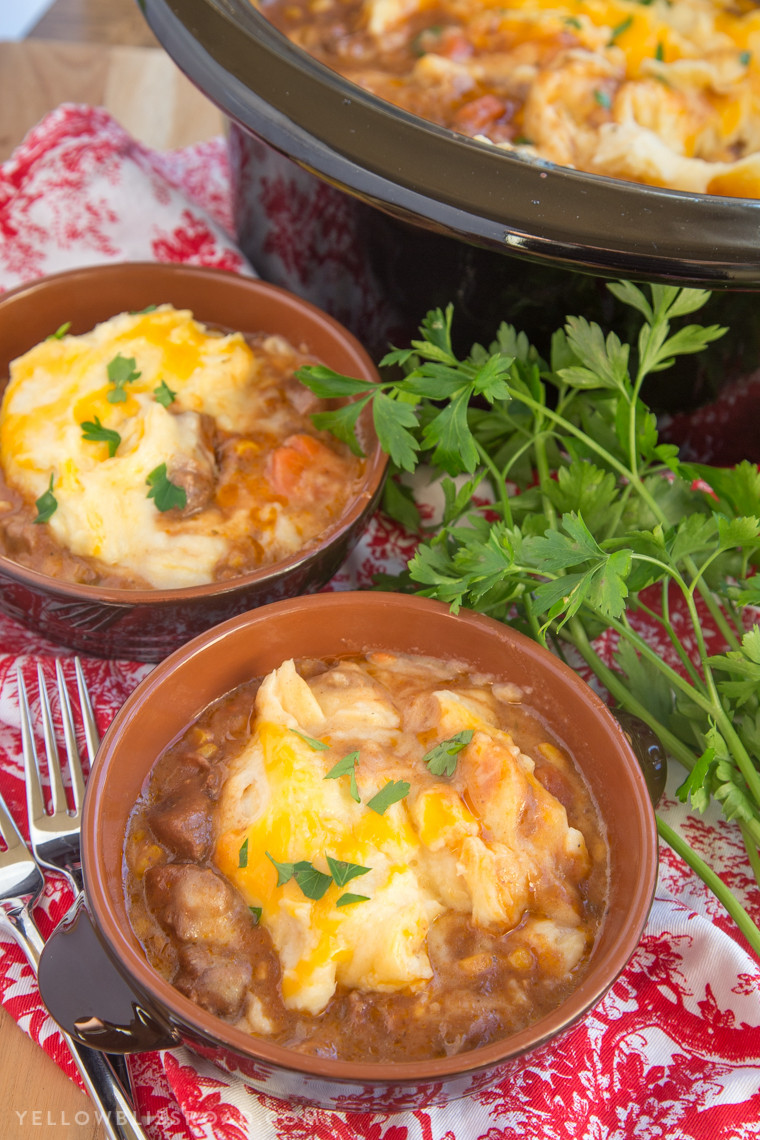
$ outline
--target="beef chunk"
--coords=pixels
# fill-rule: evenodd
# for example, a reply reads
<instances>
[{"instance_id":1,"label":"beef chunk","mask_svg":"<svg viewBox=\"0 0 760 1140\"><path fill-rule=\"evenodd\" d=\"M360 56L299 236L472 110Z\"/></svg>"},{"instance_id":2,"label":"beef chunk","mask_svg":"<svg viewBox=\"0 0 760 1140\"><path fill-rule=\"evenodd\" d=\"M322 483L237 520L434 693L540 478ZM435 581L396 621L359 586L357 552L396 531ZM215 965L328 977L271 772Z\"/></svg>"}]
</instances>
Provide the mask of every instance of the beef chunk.
<instances>
[{"instance_id":1,"label":"beef chunk","mask_svg":"<svg viewBox=\"0 0 760 1140\"><path fill-rule=\"evenodd\" d=\"M234 956L235 952L212 944L184 946L179 955L180 971L173 982L181 992L210 1012L224 1018L235 1019L240 1016L251 980L252 971L249 959Z\"/></svg>"},{"instance_id":2,"label":"beef chunk","mask_svg":"<svg viewBox=\"0 0 760 1140\"><path fill-rule=\"evenodd\" d=\"M210 868L186 864L169 864L150 867L144 876L144 887L147 906L160 925L183 942L212 942L219 946L234 946L242 931L250 927L250 914L241 897L227 881Z\"/></svg>"},{"instance_id":3,"label":"beef chunk","mask_svg":"<svg viewBox=\"0 0 760 1140\"><path fill-rule=\"evenodd\" d=\"M147 813L149 823L156 838L176 856L188 861L200 861L206 858L210 852L213 836L209 799L198 785L197 779L190 777L181 784L165 799L153 805Z\"/></svg>"},{"instance_id":4,"label":"beef chunk","mask_svg":"<svg viewBox=\"0 0 760 1140\"><path fill-rule=\"evenodd\" d=\"M186 505L177 511L178 515L183 518L189 517L208 507L213 502L215 491L215 472L211 462L204 463L199 461L194 457L190 456L172 462L167 473L172 483L184 489L186 494Z\"/></svg>"}]
</instances>

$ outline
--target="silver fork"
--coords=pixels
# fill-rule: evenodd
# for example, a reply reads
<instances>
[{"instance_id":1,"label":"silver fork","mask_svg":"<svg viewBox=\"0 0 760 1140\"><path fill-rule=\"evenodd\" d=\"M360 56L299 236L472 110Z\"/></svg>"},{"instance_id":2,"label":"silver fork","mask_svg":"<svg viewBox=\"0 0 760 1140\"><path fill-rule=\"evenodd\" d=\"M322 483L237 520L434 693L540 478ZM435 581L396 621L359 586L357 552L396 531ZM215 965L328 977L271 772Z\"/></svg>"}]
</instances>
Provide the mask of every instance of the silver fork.
<instances>
[{"instance_id":1,"label":"silver fork","mask_svg":"<svg viewBox=\"0 0 760 1140\"><path fill-rule=\"evenodd\" d=\"M41 665L36 666L43 734L52 802L52 815L47 812L42 786L39 760L34 740L33 721L21 668L17 667L17 674L30 842L35 859L42 867L64 876L76 896L83 888L80 854L81 809L84 796L84 779L69 695L60 660L56 659L56 681L61 713L67 763L74 803L73 809L68 805L47 686ZM75 667L79 704L83 722L88 761L91 766L100 742L80 660L75 657Z\"/></svg>"},{"instance_id":2,"label":"silver fork","mask_svg":"<svg viewBox=\"0 0 760 1140\"><path fill-rule=\"evenodd\" d=\"M69 693L60 659L56 659L56 685L60 707L67 768L73 796L73 809L68 803L47 684L41 664L37 664L37 682L53 814L47 811L42 784L39 758L36 747L33 718L21 667L16 668L24 764L28 825L32 852L38 866L63 876L76 897L83 889L80 849L81 814L85 783ZM75 657L74 662L79 705L84 731L88 762L91 767L100 743L93 710L80 659ZM109 1055L109 1063L124 1087L131 1091L129 1075L124 1058L119 1055Z\"/></svg>"},{"instance_id":3,"label":"silver fork","mask_svg":"<svg viewBox=\"0 0 760 1140\"><path fill-rule=\"evenodd\" d=\"M4 801L0 795L0 839L4 848L0 853L0 926L12 936L25 954L36 977L43 941L32 917L32 908L44 888L43 875L28 849ZM98 1110L107 1134L112 1140L146 1140L145 1134L124 1091L102 1053L83 1046L61 1030L85 1085Z\"/></svg>"}]
</instances>

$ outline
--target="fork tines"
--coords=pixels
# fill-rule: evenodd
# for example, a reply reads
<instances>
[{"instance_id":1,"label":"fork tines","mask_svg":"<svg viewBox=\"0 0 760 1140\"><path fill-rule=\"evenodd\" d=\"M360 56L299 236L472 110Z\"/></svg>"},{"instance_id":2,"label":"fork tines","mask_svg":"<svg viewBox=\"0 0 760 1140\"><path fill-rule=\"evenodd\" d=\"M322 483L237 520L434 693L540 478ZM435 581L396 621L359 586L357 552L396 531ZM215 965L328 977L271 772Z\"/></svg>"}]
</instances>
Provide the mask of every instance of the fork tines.
<instances>
[{"instance_id":1,"label":"fork tines","mask_svg":"<svg viewBox=\"0 0 760 1140\"><path fill-rule=\"evenodd\" d=\"M59 658L56 662L56 684L66 756L66 766L70 780L73 808L67 798L62 765L56 738L49 690L41 663L36 666L42 728L52 813L47 810L43 788L41 766L35 742L34 722L21 667L17 669L19 703L31 841L38 856L44 858L51 853L38 851L38 845L46 841L53 843L58 837L66 848L78 846L78 828L84 794L84 777L70 697L61 662ZM92 709L79 658L75 662L78 695L88 756L91 762L97 748L97 733Z\"/></svg>"}]
</instances>

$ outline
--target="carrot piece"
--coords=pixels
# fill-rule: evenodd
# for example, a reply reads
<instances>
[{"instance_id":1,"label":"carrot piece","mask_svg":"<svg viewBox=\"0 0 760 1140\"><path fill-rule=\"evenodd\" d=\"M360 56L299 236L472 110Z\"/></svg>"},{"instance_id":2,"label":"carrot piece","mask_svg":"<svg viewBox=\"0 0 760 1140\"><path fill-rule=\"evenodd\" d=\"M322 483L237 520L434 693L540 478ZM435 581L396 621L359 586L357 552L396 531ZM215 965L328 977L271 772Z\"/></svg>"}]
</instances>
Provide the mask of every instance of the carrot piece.
<instances>
[{"instance_id":1,"label":"carrot piece","mask_svg":"<svg viewBox=\"0 0 760 1140\"><path fill-rule=\"evenodd\" d=\"M270 455L267 466L267 477L274 492L287 500L314 501L329 492L329 482L336 484L345 473L343 462L331 449L310 435L300 433L289 437Z\"/></svg>"},{"instance_id":2,"label":"carrot piece","mask_svg":"<svg viewBox=\"0 0 760 1140\"><path fill-rule=\"evenodd\" d=\"M483 133L505 115L506 108L504 101L493 95L487 94L470 101L462 106L454 116L453 124L457 129L474 134Z\"/></svg>"}]
</instances>

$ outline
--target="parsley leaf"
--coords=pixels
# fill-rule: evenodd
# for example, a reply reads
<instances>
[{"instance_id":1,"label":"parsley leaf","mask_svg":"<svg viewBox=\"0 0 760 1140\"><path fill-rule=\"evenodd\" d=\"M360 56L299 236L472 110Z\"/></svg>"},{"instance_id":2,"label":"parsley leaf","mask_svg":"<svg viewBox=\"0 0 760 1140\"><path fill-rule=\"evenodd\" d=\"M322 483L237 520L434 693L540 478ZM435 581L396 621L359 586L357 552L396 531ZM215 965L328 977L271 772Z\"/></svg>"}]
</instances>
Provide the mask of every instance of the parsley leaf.
<instances>
[{"instance_id":1,"label":"parsley leaf","mask_svg":"<svg viewBox=\"0 0 760 1140\"><path fill-rule=\"evenodd\" d=\"M458 753L469 744L473 736L473 730L466 729L441 742L423 756L423 761L428 767L432 774L438 776L444 775L449 777L453 775L456 769Z\"/></svg>"},{"instance_id":2,"label":"parsley leaf","mask_svg":"<svg viewBox=\"0 0 760 1140\"><path fill-rule=\"evenodd\" d=\"M333 880L338 887L342 887L352 879L363 875L369 872L371 868L357 864L337 860L328 855L326 858Z\"/></svg>"},{"instance_id":3,"label":"parsley leaf","mask_svg":"<svg viewBox=\"0 0 760 1140\"><path fill-rule=\"evenodd\" d=\"M122 403L126 401L127 397L125 385L132 382L140 376L141 372L135 369L136 361L134 357L126 358L120 352L107 365L108 380L115 386L107 394L106 398L111 403Z\"/></svg>"},{"instance_id":4,"label":"parsley leaf","mask_svg":"<svg viewBox=\"0 0 760 1140\"><path fill-rule=\"evenodd\" d=\"M329 750L329 745L318 739L309 736L295 729L291 728L288 730L298 737L308 745L312 750L319 751Z\"/></svg>"},{"instance_id":5,"label":"parsley leaf","mask_svg":"<svg viewBox=\"0 0 760 1140\"><path fill-rule=\"evenodd\" d=\"M357 894L347 893L340 896L336 901L336 906L341 907L364 901L369 901L369 896L365 896Z\"/></svg>"},{"instance_id":6,"label":"parsley leaf","mask_svg":"<svg viewBox=\"0 0 760 1140\"><path fill-rule=\"evenodd\" d=\"M248 850L249 840L246 838L240 848L238 855L238 868L246 868L248 864Z\"/></svg>"},{"instance_id":7,"label":"parsley leaf","mask_svg":"<svg viewBox=\"0 0 760 1140\"><path fill-rule=\"evenodd\" d=\"M356 781L355 766L359 756L359 752L355 751L348 754L336 763L325 776L324 779L336 779L344 775L349 775L350 779L349 789L351 797L359 804L360 798Z\"/></svg>"},{"instance_id":8,"label":"parsley leaf","mask_svg":"<svg viewBox=\"0 0 760 1140\"><path fill-rule=\"evenodd\" d=\"M267 857L276 869L278 874L277 886L283 886L293 877L304 895L312 900L317 901L323 897L332 882L331 876L317 870L311 862L303 860L295 862L282 862L275 860L270 853L266 852Z\"/></svg>"},{"instance_id":9,"label":"parsley leaf","mask_svg":"<svg viewBox=\"0 0 760 1140\"><path fill-rule=\"evenodd\" d=\"M162 378L159 385L153 389L153 394L157 402L166 408L176 399L176 392L170 388Z\"/></svg>"},{"instance_id":10,"label":"parsley leaf","mask_svg":"<svg viewBox=\"0 0 760 1140\"><path fill-rule=\"evenodd\" d=\"M113 457L121 441L121 435L117 431L103 427L99 417L95 416L94 421L83 421L80 425L83 430L82 434L82 438L89 441L106 442L108 446L109 457Z\"/></svg>"},{"instance_id":11,"label":"parsley leaf","mask_svg":"<svg viewBox=\"0 0 760 1140\"><path fill-rule=\"evenodd\" d=\"M71 321L67 321L59 326L54 333L51 334L45 339L50 340L60 340L67 335L71 327Z\"/></svg>"},{"instance_id":12,"label":"parsley leaf","mask_svg":"<svg viewBox=\"0 0 760 1140\"><path fill-rule=\"evenodd\" d=\"M381 815L393 804L402 800L408 795L411 785L405 780L390 780L366 803L367 807Z\"/></svg>"},{"instance_id":13,"label":"parsley leaf","mask_svg":"<svg viewBox=\"0 0 760 1140\"><path fill-rule=\"evenodd\" d=\"M259 925L261 919L263 907L259 906L249 906L249 910L253 918L254 925Z\"/></svg>"},{"instance_id":14,"label":"parsley leaf","mask_svg":"<svg viewBox=\"0 0 760 1140\"><path fill-rule=\"evenodd\" d=\"M283 886L293 877L295 864L291 862L278 862L267 850L266 856L274 866L278 874L277 886Z\"/></svg>"},{"instance_id":15,"label":"parsley leaf","mask_svg":"<svg viewBox=\"0 0 760 1140\"><path fill-rule=\"evenodd\" d=\"M56 511L58 504L53 492L54 478L53 472L51 473L48 488L45 492L36 499L36 505L38 513L34 520L34 523L42 523L47 522Z\"/></svg>"},{"instance_id":16,"label":"parsley leaf","mask_svg":"<svg viewBox=\"0 0 760 1140\"><path fill-rule=\"evenodd\" d=\"M146 482L150 487L147 497L153 499L158 510L164 512L174 508L184 509L187 499L185 489L171 482L168 478L166 464L164 463L156 467L147 477Z\"/></svg>"},{"instance_id":17,"label":"parsley leaf","mask_svg":"<svg viewBox=\"0 0 760 1140\"><path fill-rule=\"evenodd\" d=\"M629 16L611 29L609 45L611 45L633 25L633 17Z\"/></svg>"},{"instance_id":18,"label":"parsley leaf","mask_svg":"<svg viewBox=\"0 0 760 1140\"><path fill-rule=\"evenodd\" d=\"M332 876L319 871L310 863L306 861L298 861L294 866L294 877L303 894L308 898L317 901L322 898L332 883Z\"/></svg>"},{"instance_id":19,"label":"parsley leaf","mask_svg":"<svg viewBox=\"0 0 760 1140\"><path fill-rule=\"evenodd\" d=\"M513 625L549 648L579 655L615 704L646 723L690 773L681 793L696 812L717 801L726 817L739 821L750 864L760 879L760 623L750 606L760 607L760 476L755 464L744 463L731 470L687 463L674 445L660 442L658 421L642 395L678 358L699 353L726 331L718 326L684 323L710 299L707 291L621 281L608 286L617 301L628 308L625 338L581 316L570 315L550 340L548 361L512 325L502 324L490 345L474 345L465 356L453 350L453 306L429 311L409 346L392 349L381 361L381 384L351 394L372 403L382 445L395 461L395 474L425 465L442 486L445 508L440 526L423 540L393 587L439 599L455 611L463 605ZM664 821L658 820L659 833L711 887L759 954L760 932L730 891ZM382 812L407 793L403 781L391 781L366 805ZM655 619L671 654L656 651L640 633L640 612ZM349 391L336 376L320 373L320 395L345 397ZM614 669L597 652L596 639L607 630L615 646ZM395 512L414 519L413 510L396 493L386 499ZM442 774L452 770L455 757L442 753L433 761ZM725 644L704 636L703 611ZM612 99L601 89L595 99L608 108Z\"/></svg>"}]
</instances>

